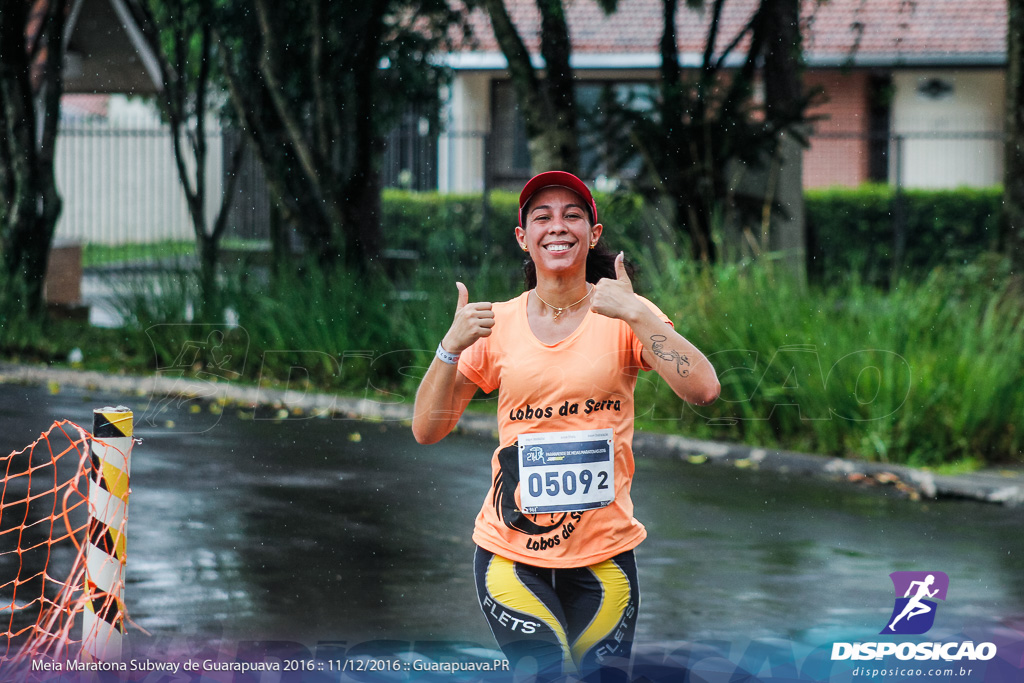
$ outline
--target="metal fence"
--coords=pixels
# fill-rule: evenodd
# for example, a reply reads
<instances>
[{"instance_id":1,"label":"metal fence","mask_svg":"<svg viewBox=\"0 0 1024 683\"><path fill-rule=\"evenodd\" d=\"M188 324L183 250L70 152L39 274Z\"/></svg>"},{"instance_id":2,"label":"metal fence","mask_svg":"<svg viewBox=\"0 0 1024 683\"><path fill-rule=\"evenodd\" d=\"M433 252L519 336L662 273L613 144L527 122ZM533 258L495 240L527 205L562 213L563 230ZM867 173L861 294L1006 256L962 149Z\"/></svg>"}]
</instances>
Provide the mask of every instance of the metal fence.
<instances>
[{"instance_id":1,"label":"metal fence","mask_svg":"<svg viewBox=\"0 0 1024 683\"><path fill-rule=\"evenodd\" d=\"M110 245L193 239L193 233L185 199L175 166L168 128L137 125L128 128L88 121L62 125L56 148L56 181L65 205L55 234L57 241ZM220 161L221 136L219 132L208 136L211 153L206 175L213 185L210 197L217 197L223 171Z\"/></svg>"},{"instance_id":2,"label":"metal fence","mask_svg":"<svg viewBox=\"0 0 1024 683\"><path fill-rule=\"evenodd\" d=\"M169 127L156 122L112 123L102 120L71 121L62 125L56 149L56 182L64 203L56 233L56 242L98 245L132 245L195 240L194 230L175 162ZM228 209L226 238L266 240L270 235L271 205L265 176L258 158L239 132L214 127L206 131L206 219L211 225L220 210L232 153L240 144L246 146ZM407 116L385 140L382 180L385 186L421 191L437 189L437 137L421 117Z\"/></svg>"},{"instance_id":3,"label":"metal fence","mask_svg":"<svg viewBox=\"0 0 1024 683\"><path fill-rule=\"evenodd\" d=\"M123 127L86 122L63 125L57 148L57 184L65 204L56 235L58 242L116 245L194 240L194 234L174 160L167 126L139 126ZM804 186L856 185L873 179L902 188L929 188L994 185L1002 181L1002 134L998 132L906 132L873 138L862 133L831 133L814 136L804 155ZM447 192L481 192L520 185L529 170L504 158L518 153L481 130L445 131L439 136L419 117L408 117L386 140L382 178L386 186ZM265 239L269 236L270 206L266 182L256 156L247 150L231 204L227 236L248 239ZM211 221L220 207L230 152L243 141L238 132L215 129L207 132L207 217Z\"/></svg>"}]
</instances>

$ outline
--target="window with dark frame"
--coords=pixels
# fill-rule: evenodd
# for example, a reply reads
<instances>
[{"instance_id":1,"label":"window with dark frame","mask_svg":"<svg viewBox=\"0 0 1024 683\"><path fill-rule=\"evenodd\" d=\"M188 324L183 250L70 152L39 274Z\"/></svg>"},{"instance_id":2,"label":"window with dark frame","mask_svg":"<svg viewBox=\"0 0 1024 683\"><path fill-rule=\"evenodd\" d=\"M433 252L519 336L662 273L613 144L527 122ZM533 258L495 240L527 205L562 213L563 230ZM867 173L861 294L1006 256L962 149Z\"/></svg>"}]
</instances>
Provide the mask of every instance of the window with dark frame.
<instances>
[{"instance_id":1,"label":"window with dark frame","mask_svg":"<svg viewBox=\"0 0 1024 683\"><path fill-rule=\"evenodd\" d=\"M634 178L640 169L640 161L630 147L628 136L623 133L624 119L623 112L628 109L641 110L649 107L655 84L648 81L587 80L579 82L576 87L577 121L580 144L580 173L589 180L603 175ZM529 149L525 128L511 80L492 81L492 126L488 165L491 186L515 189L531 176Z\"/></svg>"}]
</instances>

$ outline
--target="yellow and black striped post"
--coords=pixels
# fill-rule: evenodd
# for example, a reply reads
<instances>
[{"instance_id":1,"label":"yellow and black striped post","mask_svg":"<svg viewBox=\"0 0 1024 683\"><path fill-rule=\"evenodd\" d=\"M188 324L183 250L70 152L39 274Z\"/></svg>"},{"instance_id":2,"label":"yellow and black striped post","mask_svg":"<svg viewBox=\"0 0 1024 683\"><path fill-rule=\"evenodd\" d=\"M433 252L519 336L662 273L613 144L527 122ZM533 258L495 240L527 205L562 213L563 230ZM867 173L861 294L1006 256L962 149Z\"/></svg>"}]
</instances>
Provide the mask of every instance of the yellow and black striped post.
<instances>
[{"instance_id":1,"label":"yellow and black striped post","mask_svg":"<svg viewBox=\"0 0 1024 683\"><path fill-rule=\"evenodd\" d=\"M114 661L120 658L124 639L124 605L123 601L126 540L125 534L128 506L130 471L130 456L133 439L133 412L125 407L95 409L91 453L92 464L89 488L89 514L84 595L82 658L102 661Z\"/></svg>"}]
</instances>

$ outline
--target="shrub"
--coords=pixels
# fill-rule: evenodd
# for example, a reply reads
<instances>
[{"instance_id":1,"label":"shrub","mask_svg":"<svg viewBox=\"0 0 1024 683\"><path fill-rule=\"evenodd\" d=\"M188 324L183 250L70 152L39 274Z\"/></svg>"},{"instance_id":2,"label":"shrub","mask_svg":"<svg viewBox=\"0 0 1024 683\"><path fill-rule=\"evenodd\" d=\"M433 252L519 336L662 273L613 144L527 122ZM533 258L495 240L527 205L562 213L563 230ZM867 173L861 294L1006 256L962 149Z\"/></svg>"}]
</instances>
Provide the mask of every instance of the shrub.
<instances>
[{"instance_id":1,"label":"shrub","mask_svg":"<svg viewBox=\"0 0 1024 683\"><path fill-rule=\"evenodd\" d=\"M721 266L705 272L683 261L666 261L652 297L675 322L677 329L711 357L723 386L721 399L710 407L682 405L659 380L638 384L637 405L645 426L660 430L677 430L698 437L929 467L957 461L1024 462L1024 395L1017 386L1024 373L1024 305L1003 259L986 256L966 266L937 268L920 283L903 282L888 292L852 278L840 287L802 287L783 271L759 264L747 267Z\"/></svg>"},{"instance_id":2,"label":"shrub","mask_svg":"<svg viewBox=\"0 0 1024 683\"><path fill-rule=\"evenodd\" d=\"M857 188L810 190L804 194L810 239L809 270L813 280L835 285L851 275L864 282L882 286L905 277L921 279L935 266L963 264L996 247L1001 201L1001 189L908 190L899 194L886 185L867 185ZM512 234L516 221L517 194L505 191L490 191L486 207L481 195L447 195L387 190L383 199L385 241L392 247L417 251L425 262L465 268L478 268L484 253L496 263L507 263L519 259ZM629 254L652 253L664 242L674 246L677 253L685 253L685 238L677 234L654 205L648 205L636 194L618 192L596 195L600 220L604 224L606 243ZM897 219L904 225L905 243L900 273L892 273Z\"/></svg>"},{"instance_id":3,"label":"shrub","mask_svg":"<svg viewBox=\"0 0 1024 683\"><path fill-rule=\"evenodd\" d=\"M478 268L487 261L497 264L517 263L521 258L514 237L514 229L517 223L517 194L506 191L490 191L486 203L481 195L449 195L388 190L383 195L383 226L385 241L389 248L413 250L419 254L421 260L434 266L450 266L456 268ZM598 194L599 219L605 227L605 237L613 248L630 250L663 239L665 228L636 194Z\"/></svg>"},{"instance_id":4,"label":"shrub","mask_svg":"<svg viewBox=\"0 0 1024 683\"><path fill-rule=\"evenodd\" d=\"M938 190L907 190L898 195L890 186L869 185L852 189L809 190L805 196L808 227L812 234L811 272L819 280L833 284L853 273L868 283L883 284L909 276L919 278L937 266L967 263L997 246L1001 201L1001 188ZM897 222L901 218L904 226L905 245L900 273L892 274Z\"/></svg>"}]
</instances>

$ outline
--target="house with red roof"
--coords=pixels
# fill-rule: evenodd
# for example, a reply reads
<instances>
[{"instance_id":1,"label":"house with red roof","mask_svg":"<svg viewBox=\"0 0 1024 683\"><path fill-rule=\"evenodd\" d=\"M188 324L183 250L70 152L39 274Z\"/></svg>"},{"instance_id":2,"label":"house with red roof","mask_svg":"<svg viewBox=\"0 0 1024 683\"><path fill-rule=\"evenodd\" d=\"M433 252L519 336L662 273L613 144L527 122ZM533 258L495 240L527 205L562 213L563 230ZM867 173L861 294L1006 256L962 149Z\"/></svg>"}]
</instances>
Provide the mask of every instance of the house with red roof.
<instances>
[{"instance_id":1,"label":"house with red roof","mask_svg":"<svg viewBox=\"0 0 1024 683\"><path fill-rule=\"evenodd\" d=\"M947 187L997 184L1002 176L1001 131L1005 114L1006 0L805 0L802 14L806 87L820 89L826 99L810 113L819 117L804 157L804 187L853 186L870 181L897 183L909 187ZM516 187L530 172L525 137L503 57L485 13L478 10L470 16L475 40L464 44L447 57L456 75L449 89L444 131L438 142L438 186L443 191L478 191L486 185ZM663 4L660 0L619 0L617 12L606 16L595 0L565 0L581 120L587 120L603 88L609 87L625 97L634 88L648 87L657 80ZM710 13L681 6L676 21L682 66L693 68L700 65ZM544 65L539 53L540 18L534 0L506 0L509 12L538 67ZM719 52L743 29L759 0L727 0L719 25Z\"/></svg>"}]
</instances>

